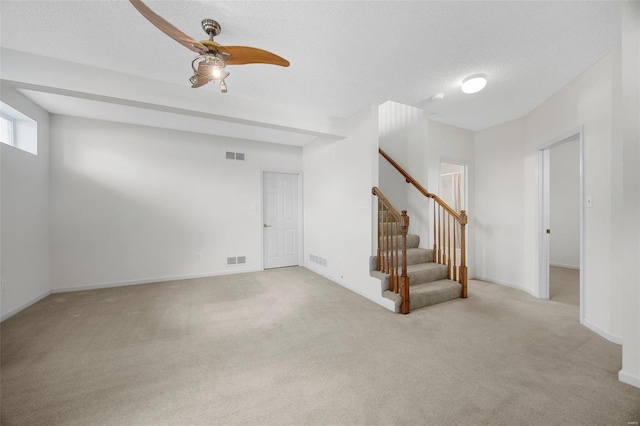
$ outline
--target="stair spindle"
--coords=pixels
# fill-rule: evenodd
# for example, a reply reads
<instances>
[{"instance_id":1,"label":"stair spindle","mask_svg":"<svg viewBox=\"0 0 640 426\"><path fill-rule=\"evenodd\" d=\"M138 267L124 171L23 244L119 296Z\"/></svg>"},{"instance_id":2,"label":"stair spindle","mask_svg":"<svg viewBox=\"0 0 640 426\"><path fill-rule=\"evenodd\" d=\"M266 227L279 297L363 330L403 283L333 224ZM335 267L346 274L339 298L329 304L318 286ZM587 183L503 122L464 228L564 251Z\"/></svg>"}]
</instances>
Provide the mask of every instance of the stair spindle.
<instances>
[{"instance_id":1,"label":"stair spindle","mask_svg":"<svg viewBox=\"0 0 640 426\"><path fill-rule=\"evenodd\" d=\"M402 240L402 275L399 282L400 286L400 293L402 298L401 309L401 314L408 314L410 310L410 299L409 278L407 275L407 254L406 241L409 223L409 218L406 210L403 210L401 218Z\"/></svg>"},{"instance_id":2,"label":"stair spindle","mask_svg":"<svg viewBox=\"0 0 640 426\"><path fill-rule=\"evenodd\" d=\"M457 225L454 221L453 236L453 280L456 281L458 280L457 257L457 244L456 233Z\"/></svg>"},{"instance_id":3,"label":"stair spindle","mask_svg":"<svg viewBox=\"0 0 640 426\"><path fill-rule=\"evenodd\" d=\"M452 246L451 236L452 232L451 231L451 216L447 214L447 238L448 242L447 246L448 250L447 261L447 275L448 279L452 279L451 260L452 259L451 252L451 244Z\"/></svg>"},{"instance_id":4,"label":"stair spindle","mask_svg":"<svg viewBox=\"0 0 640 426\"><path fill-rule=\"evenodd\" d=\"M437 253L436 234L437 236L436 229L436 208L437 206L435 202L433 204L433 262L435 263L437 259Z\"/></svg>"}]
</instances>

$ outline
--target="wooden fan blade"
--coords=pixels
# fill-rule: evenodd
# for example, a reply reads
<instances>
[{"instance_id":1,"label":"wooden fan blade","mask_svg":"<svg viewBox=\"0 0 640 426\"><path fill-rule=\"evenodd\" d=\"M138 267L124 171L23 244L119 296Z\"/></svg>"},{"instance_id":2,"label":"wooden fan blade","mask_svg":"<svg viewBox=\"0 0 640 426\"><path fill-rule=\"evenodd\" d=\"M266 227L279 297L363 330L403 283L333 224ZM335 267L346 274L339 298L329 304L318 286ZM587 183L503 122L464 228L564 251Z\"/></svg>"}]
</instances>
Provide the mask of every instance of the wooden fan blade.
<instances>
[{"instance_id":1,"label":"wooden fan blade","mask_svg":"<svg viewBox=\"0 0 640 426\"><path fill-rule=\"evenodd\" d=\"M140 0L129 0L132 5L150 22L164 33L192 51L200 53L208 51L208 48L199 42L183 33L167 21L154 12Z\"/></svg>"},{"instance_id":2,"label":"wooden fan blade","mask_svg":"<svg viewBox=\"0 0 640 426\"><path fill-rule=\"evenodd\" d=\"M289 61L279 56L264 50L256 48L241 46L219 46L220 50L231 55L231 57L227 59L225 57L225 62L229 65L239 65L257 63L269 64L287 67L290 65Z\"/></svg>"}]
</instances>

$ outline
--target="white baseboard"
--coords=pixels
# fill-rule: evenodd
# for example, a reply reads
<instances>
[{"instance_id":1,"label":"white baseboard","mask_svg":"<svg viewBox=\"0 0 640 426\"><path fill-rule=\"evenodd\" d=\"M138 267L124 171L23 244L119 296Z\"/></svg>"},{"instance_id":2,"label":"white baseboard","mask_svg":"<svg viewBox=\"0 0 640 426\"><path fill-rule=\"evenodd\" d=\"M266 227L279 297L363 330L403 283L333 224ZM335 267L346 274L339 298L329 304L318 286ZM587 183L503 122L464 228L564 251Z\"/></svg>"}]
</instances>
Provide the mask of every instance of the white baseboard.
<instances>
[{"instance_id":1,"label":"white baseboard","mask_svg":"<svg viewBox=\"0 0 640 426\"><path fill-rule=\"evenodd\" d=\"M0 322L5 320L23 310L43 299L50 295L53 292L47 291L23 304L0 316Z\"/></svg>"},{"instance_id":2,"label":"white baseboard","mask_svg":"<svg viewBox=\"0 0 640 426\"><path fill-rule=\"evenodd\" d=\"M312 262L308 262L303 266L307 269L322 276L327 279L375 303L385 308L395 312L395 302L382 296L382 294L378 297L373 296L365 294L342 279L333 276L326 271L311 265ZM370 277L372 280L379 281L377 278Z\"/></svg>"},{"instance_id":3,"label":"white baseboard","mask_svg":"<svg viewBox=\"0 0 640 426\"><path fill-rule=\"evenodd\" d=\"M622 336L618 336L610 333L597 326L588 320L586 319L581 319L581 324L602 337L611 342L621 345L623 344L623 340Z\"/></svg>"},{"instance_id":4,"label":"white baseboard","mask_svg":"<svg viewBox=\"0 0 640 426\"><path fill-rule=\"evenodd\" d=\"M549 265L552 266L570 269L580 270L580 266L571 265L559 263L550 262Z\"/></svg>"},{"instance_id":5,"label":"white baseboard","mask_svg":"<svg viewBox=\"0 0 640 426\"><path fill-rule=\"evenodd\" d=\"M189 279L210 277L215 276L255 272L263 270L258 268L254 268L252 269L247 269L199 274L167 277L163 277L148 279L113 282L76 286L72 287L56 288L52 289L51 293L60 293L98 289L116 287L154 283Z\"/></svg>"},{"instance_id":6,"label":"white baseboard","mask_svg":"<svg viewBox=\"0 0 640 426\"><path fill-rule=\"evenodd\" d=\"M480 277L476 277L475 280L488 282L494 284L500 285L520 290L525 292L533 296L534 297L538 298L538 295L533 291L529 289L519 285L501 281Z\"/></svg>"},{"instance_id":7,"label":"white baseboard","mask_svg":"<svg viewBox=\"0 0 640 426\"><path fill-rule=\"evenodd\" d=\"M625 372L621 369L619 372L619 381L630 385L635 387L640 388L640 376L635 376Z\"/></svg>"}]
</instances>

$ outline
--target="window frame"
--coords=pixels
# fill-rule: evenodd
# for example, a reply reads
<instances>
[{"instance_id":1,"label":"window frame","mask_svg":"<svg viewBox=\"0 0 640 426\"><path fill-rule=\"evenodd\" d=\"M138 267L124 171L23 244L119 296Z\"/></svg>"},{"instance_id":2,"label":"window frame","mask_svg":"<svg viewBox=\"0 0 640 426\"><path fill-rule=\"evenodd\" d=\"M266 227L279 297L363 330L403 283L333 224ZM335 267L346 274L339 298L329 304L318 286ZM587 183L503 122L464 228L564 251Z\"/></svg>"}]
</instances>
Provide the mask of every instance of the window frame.
<instances>
[{"instance_id":1,"label":"window frame","mask_svg":"<svg viewBox=\"0 0 640 426\"><path fill-rule=\"evenodd\" d=\"M8 121L10 123L9 130L9 141L4 141L0 140L0 142L10 146L16 147L16 121L15 117L13 117L1 111L0 112L0 119Z\"/></svg>"}]
</instances>

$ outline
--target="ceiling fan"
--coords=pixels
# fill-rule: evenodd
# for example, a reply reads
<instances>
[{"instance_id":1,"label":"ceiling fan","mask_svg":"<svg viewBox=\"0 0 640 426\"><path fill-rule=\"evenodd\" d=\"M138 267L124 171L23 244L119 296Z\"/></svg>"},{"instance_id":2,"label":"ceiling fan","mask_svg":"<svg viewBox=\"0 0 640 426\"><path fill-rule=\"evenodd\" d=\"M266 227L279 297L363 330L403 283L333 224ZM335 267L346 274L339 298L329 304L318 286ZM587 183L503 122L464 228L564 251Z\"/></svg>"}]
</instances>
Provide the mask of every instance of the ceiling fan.
<instances>
[{"instance_id":1,"label":"ceiling fan","mask_svg":"<svg viewBox=\"0 0 640 426\"><path fill-rule=\"evenodd\" d=\"M212 19L203 19L202 28L209 35L209 40L197 41L185 34L154 12L140 0L129 0L134 7L150 22L164 33L192 51L197 52L198 56L192 61L192 68L194 73L189 80L193 88L201 87L211 81L219 82L221 93L227 93L228 89L225 79L230 75L226 70L226 65L240 65L258 63L287 67L291 64L282 57L261 49L243 46L223 46L214 41L214 37L220 34L221 30L219 23Z\"/></svg>"}]
</instances>

